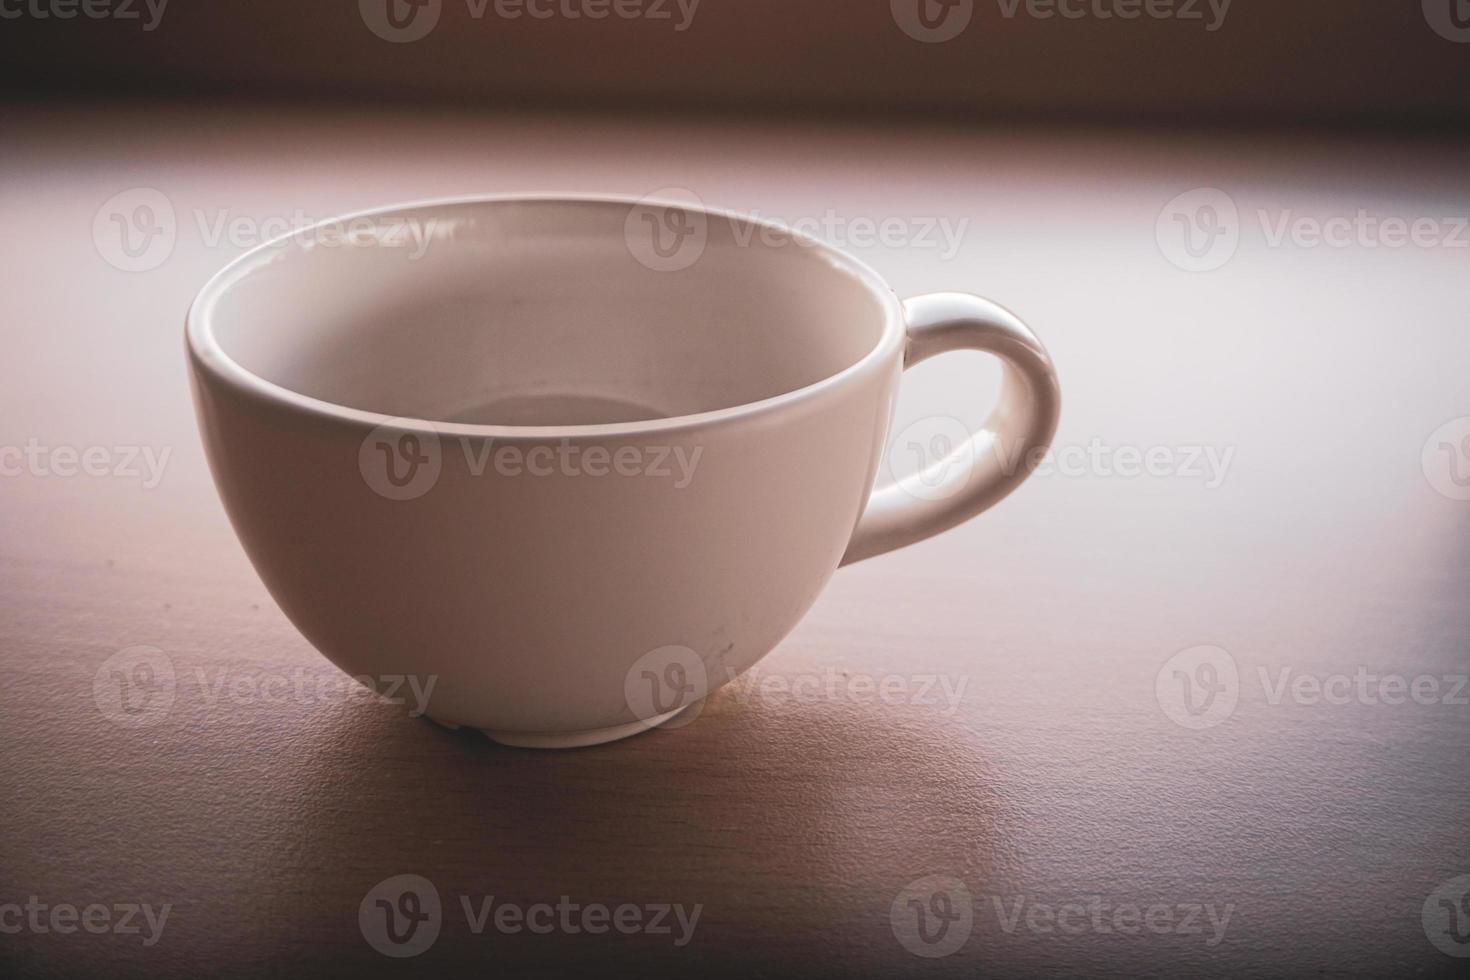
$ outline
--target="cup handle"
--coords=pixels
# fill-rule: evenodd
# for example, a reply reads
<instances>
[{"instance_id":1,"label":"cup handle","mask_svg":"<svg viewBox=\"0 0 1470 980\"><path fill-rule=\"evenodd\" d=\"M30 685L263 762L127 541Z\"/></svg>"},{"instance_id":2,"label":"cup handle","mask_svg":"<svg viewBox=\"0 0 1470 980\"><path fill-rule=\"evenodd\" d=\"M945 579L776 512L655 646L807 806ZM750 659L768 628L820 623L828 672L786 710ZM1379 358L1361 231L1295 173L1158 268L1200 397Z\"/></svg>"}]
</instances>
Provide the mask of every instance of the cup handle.
<instances>
[{"instance_id":1,"label":"cup handle","mask_svg":"<svg viewBox=\"0 0 1470 980\"><path fill-rule=\"evenodd\" d=\"M841 562L846 565L920 541L960 524L997 503L1028 477L1056 431L1060 409L1060 395L1056 371L1046 350L1031 330L1010 312L988 300L964 293L935 293L912 298L903 303L907 326L904 369L940 354L957 350L980 350L1001 358L1005 370L998 403L980 430L914 477L923 481L926 491L921 497L906 490L902 483L891 483L874 489Z\"/></svg>"}]
</instances>

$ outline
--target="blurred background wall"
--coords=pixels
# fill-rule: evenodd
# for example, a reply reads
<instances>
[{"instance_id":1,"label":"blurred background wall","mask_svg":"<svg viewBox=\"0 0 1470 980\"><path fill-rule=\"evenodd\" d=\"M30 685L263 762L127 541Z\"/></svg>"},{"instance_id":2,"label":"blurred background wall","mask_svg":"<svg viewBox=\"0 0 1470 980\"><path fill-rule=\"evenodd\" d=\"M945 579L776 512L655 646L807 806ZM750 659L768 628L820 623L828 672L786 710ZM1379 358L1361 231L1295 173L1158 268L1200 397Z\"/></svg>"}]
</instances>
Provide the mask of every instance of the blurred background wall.
<instances>
[{"instance_id":1,"label":"blurred background wall","mask_svg":"<svg viewBox=\"0 0 1470 980\"><path fill-rule=\"evenodd\" d=\"M9 98L50 94L187 94L429 101L483 105L800 113L805 112L1116 121L1461 128L1470 120L1470 0L0 0L0 79Z\"/></svg>"}]
</instances>

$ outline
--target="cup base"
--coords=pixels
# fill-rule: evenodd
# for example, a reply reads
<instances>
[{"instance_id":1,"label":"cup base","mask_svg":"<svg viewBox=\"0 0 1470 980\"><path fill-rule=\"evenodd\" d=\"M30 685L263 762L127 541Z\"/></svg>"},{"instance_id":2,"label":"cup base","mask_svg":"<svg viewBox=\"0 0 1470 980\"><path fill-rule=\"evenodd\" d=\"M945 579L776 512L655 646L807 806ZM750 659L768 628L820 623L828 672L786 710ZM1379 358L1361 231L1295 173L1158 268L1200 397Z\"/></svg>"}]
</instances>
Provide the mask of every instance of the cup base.
<instances>
[{"instance_id":1,"label":"cup base","mask_svg":"<svg viewBox=\"0 0 1470 980\"><path fill-rule=\"evenodd\" d=\"M656 727L695 706L696 702L647 719L604 728L567 732L522 732L479 729L482 733L496 743L510 747L538 749L569 749L586 747L620 740ZM435 723L452 730L457 730L462 726L431 718Z\"/></svg>"}]
</instances>

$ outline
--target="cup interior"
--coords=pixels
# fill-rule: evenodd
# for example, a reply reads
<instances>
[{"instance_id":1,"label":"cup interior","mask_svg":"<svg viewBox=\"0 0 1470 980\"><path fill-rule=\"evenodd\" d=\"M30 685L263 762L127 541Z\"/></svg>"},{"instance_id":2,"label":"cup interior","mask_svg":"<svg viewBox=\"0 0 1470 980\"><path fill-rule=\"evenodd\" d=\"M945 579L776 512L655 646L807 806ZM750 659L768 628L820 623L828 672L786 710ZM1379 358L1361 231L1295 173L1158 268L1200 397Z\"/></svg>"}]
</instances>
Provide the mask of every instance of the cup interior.
<instances>
[{"instance_id":1,"label":"cup interior","mask_svg":"<svg viewBox=\"0 0 1470 980\"><path fill-rule=\"evenodd\" d=\"M701 414L761 401L801 389L844 371L877 350L891 324L894 299L866 268L832 249L754 221L713 212L642 205L630 200L488 199L372 212L297 235L237 264L201 297L200 327L220 352L245 371L289 391L346 408L430 421L506 426L560 426L628 423Z\"/></svg>"}]
</instances>

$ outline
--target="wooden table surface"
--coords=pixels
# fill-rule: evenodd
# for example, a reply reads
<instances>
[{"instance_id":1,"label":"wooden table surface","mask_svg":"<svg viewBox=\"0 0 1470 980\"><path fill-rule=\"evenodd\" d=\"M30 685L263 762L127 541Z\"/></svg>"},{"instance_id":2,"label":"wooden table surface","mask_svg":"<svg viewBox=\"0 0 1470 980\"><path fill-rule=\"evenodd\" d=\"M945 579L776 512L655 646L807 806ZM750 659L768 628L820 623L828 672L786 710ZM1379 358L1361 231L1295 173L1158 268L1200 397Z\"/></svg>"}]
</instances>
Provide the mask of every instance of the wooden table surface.
<instances>
[{"instance_id":1,"label":"wooden table surface","mask_svg":"<svg viewBox=\"0 0 1470 980\"><path fill-rule=\"evenodd\" d=\"M318 110L51 106L6 108L0 120L0 259L0 590L0 973L15 975L557 974L574 968L661 974L904 976L1449 976L1470 948L1470 904L1456 905L1470 873L1470 606L1470 232L1470 148L1408 139L947 129ZM712 205L817 222L909 294L948 288L985 293L1019 312L1047 342L1061 371L1065 407L1053 463L990 514L932 541L839 572L804 622L754 672L716 694L692 725L558 754L506 749L355 695L275 608L238 546L213 490L194 426L182 358L181 317L193 293L216 267L282 225L398 200L462 193L544 189L641 194L686 187ZM895 426L897 468L954 418L970 426L984 418L999 372L979 356L953 356L909 373ZM422 949L415 958L386 957L377 897L401 898L399 875L421 876ZM175 231L172 247L126 253L112 216L137 217L138 187L162 193ZM139 645L156 671L141 714L113 673ZM1182 250L1178 209L1231 233ZM629 927L591 935L578 916L601 904ZM868 241L864 220L898 229L887 243ZM532 910L540 902L577 907L554 922ZM1312 221L1336 237L1314 245Z\"/></svg>"}]
</instances>

